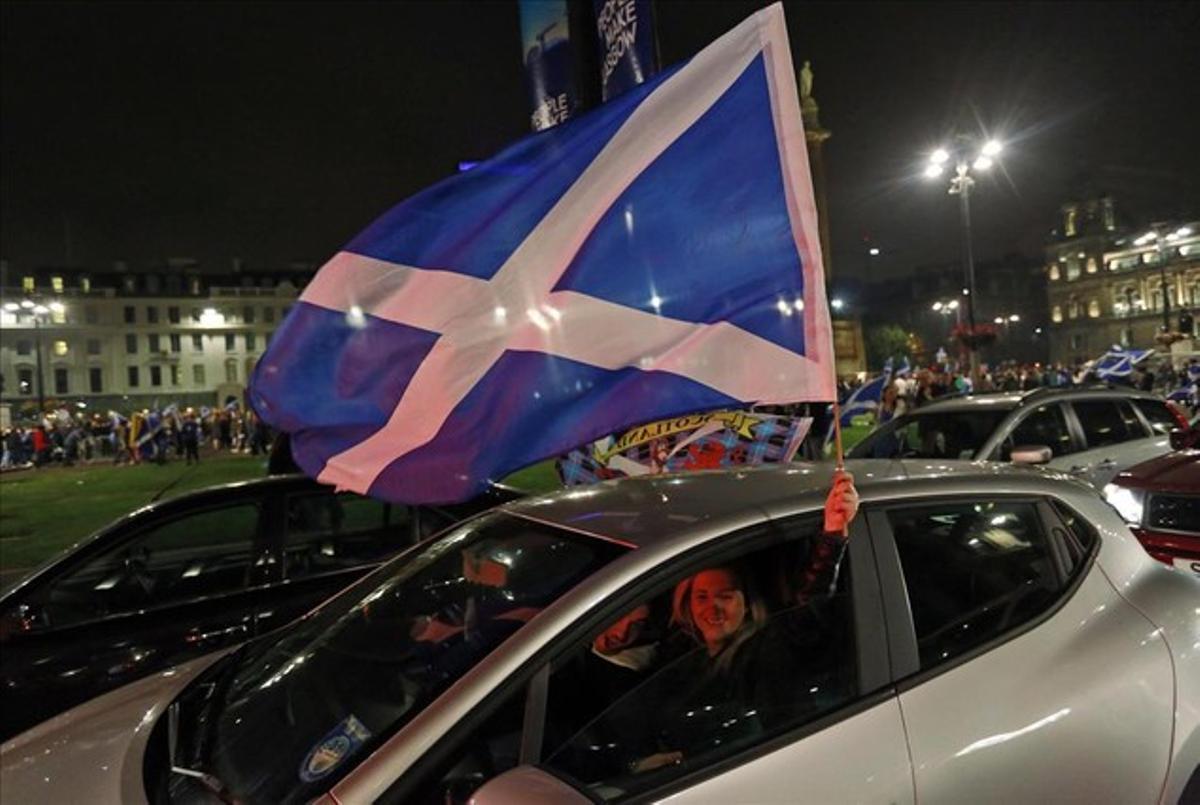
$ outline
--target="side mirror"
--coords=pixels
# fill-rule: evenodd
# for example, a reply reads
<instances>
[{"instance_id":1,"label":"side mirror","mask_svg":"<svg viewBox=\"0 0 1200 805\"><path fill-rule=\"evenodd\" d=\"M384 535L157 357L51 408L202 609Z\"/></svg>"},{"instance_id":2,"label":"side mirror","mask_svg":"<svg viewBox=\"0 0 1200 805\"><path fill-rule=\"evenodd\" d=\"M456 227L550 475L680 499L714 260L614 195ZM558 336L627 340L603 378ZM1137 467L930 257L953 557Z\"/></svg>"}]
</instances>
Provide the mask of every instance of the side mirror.
<instances>
[{"instance_id":1,"label":"side mirror","mask_svg":"<svg viewBox=\"0 0 1200 805\"><path fill-rule=\"evenodd\" d=\"M1169 431L1169 443L1172 450L1182 450L1188 447L1193 435L1191 432L1178 428L1174 428Z\"/></svg>"},{"instance_id":2,"label":"side mirror","mask_svg":"<svg viewBox=\"0 0 1200 805\"><path fill-rule=\"evenodd\" d=\"M1020 445L1013 448L1011 452L1011 460L1014 464L1031 465L1047 464L1053 456L1053 451L1046 445Z\"/></svg>"},{"instance_id":3,"label":"side mirror","mask_svg":"<svg viewBox=\"0 0 1200 805\"><path fill-rule=\"evenodd\" d=\"M490 780L477 790L469 801L473 805L512 805L517 802L523 805L590 805L592 800L556 777L536 767L527 765L514 768Z\"/></svg>"}]
</instances>

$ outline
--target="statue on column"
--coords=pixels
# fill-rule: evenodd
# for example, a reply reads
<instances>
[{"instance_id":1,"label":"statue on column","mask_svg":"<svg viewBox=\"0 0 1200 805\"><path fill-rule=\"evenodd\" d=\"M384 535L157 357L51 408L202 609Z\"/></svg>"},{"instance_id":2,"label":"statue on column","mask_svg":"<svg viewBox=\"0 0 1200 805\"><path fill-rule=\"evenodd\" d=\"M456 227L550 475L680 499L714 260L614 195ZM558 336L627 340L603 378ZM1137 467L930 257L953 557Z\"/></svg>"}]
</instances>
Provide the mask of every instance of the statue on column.
<instances>
[{"instance_id":1,"label":"statue on column","mask_svg":"<svg viewBox=\"0 0 1200 805\"><path fill-rule=\"evenodd\" d=\"M806 60L803 64L800 74L800 97L802 101L811 97L812 93L813 73L810 61Z\"/></svg>"}]
</instances>

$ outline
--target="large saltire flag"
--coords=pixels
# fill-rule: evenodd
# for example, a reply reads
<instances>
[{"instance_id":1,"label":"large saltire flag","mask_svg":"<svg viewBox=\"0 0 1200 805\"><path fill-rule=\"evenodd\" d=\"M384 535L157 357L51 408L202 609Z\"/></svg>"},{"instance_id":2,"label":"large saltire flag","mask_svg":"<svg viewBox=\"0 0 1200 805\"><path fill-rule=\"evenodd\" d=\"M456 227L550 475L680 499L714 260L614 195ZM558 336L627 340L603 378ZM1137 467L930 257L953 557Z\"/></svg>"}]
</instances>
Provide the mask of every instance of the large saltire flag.
<instances>
[{"instance_id":1,"label":"large saltire flag","mask_svg":"<svg viewBox=\"0 0 1200 805\"><path fill-rule=\"evenodd\" d=\"M293 456L307 473L335 486L405 503L464 500L508 472L641 422L687 413L755 404L834 400L833 353L810 175L783 12L779 4L760 11L691 59L584 116L516 143L496 157L414 196L383 215L319 270L256 367L251 402L265 421L293 435Z\"/></svg>"}]
</instances>

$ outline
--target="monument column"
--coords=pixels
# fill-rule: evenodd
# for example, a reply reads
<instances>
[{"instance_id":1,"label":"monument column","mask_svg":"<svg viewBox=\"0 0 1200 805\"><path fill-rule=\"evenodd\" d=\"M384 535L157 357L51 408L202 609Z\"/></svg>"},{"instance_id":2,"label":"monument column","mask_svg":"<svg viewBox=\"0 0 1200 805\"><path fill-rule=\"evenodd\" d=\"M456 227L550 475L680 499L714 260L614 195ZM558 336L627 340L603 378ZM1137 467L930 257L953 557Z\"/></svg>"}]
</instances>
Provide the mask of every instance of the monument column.
<instances>
[{"instance_id":1,"label":"monument column","mask_svg":"<svg viewBox=\"0 0 1200 805\"><path fill-rule=\"evenodd\" d=\"M823 154L823 146L833 133L821 126L819 119L819 107L812 94L813 72L809 61L805 61L799 75L801 113L806 135L806 144L818 217L818 227L826 289L832 294L832 256ZM836 370L839 377L851 375L866 371L865 348L861 319L855 314L832 311L834 317L832 322Z\"/></svg>"}]
</instances>

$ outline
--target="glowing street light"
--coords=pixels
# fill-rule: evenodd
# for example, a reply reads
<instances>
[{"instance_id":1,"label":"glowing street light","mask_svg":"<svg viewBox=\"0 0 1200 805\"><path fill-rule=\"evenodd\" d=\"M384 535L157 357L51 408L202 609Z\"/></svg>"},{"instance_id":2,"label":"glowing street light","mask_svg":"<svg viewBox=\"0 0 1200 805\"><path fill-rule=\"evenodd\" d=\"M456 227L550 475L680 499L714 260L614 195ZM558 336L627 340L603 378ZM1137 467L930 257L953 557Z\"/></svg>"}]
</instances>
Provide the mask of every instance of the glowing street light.
<instances>
[{"instance_id":1,"label":"glowing street light","mask_svg":"<svg viewBox=\"0 0 1200 805\"><path fill-rule=\"evenodd\" d=\"M935 179L941 176L945 165L953 163L955 170L950 179L949 194L959 195L963 237L963 251L967 318L971 333L974 334L976 322L974 305L975 285L969 197L975 181L970 172L986 172L994 166L994 159L1003 149L1002 143L994 139L989 139L981 145L969 138L960 135L955 137L954 146L940 147L933 151L924 169L924 176L929 179ZM970 346L971 377L978 382L978 355L976 347Z\"/></svg>"},{"instance_id":2,"label":"glowing street light","mask_svg":"<svg viewBox=\"0 0 1200 805\"><path fill-rule=\"evenodd\" d=\"M831 300L831 307L835 310L840 311L846 306L843 300L839 298L835 298Z\"/></svg>"}]
</instances>

